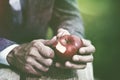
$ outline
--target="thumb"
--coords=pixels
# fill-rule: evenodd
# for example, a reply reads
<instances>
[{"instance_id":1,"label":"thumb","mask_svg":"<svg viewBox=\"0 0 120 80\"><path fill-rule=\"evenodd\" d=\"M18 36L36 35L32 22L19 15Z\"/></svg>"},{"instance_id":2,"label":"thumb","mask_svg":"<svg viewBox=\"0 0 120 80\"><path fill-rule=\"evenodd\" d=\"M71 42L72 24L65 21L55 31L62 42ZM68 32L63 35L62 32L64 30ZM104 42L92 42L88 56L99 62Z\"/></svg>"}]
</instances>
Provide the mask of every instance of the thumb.
<instances>
[{"instance_id":1,"label":"thumb","mask_svg":"<svg viewBox=\"0 0 120 80\"><path fill-rule=\"evenodd\" d=\"M46 40L42 43L47 46L51 46L57 39L57 37L55 35L53 38L49 40Z\"/></svg>"}]
</instances>

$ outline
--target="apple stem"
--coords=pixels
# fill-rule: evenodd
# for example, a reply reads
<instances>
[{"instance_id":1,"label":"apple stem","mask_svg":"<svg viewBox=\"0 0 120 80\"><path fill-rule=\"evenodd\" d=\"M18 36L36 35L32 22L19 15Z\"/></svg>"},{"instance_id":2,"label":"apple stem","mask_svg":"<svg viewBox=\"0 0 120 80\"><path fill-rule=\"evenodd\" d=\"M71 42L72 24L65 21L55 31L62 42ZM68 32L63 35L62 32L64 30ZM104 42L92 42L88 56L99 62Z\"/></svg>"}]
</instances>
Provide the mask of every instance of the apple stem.
<instances>
[{"instance_id":1,"label":"apple stem","mask_svg":"<svg viewBox=\"0 0 120 80\"><path fill-rule=\"evenodd\" d=\"M71 41L70 40L66 40L65 38L65 40L68 45Z\"/></svg>"}]
</instances>

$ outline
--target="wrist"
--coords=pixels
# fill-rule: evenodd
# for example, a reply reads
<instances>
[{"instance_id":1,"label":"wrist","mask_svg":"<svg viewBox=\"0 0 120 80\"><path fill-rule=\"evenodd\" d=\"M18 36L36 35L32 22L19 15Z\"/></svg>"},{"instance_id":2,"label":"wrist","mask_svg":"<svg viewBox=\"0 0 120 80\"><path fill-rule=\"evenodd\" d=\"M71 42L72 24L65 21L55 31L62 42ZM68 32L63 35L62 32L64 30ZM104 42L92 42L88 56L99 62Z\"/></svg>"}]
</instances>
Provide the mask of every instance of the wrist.
<instances>
[{"instance_id":1,"label":"wrist","mask_svg":"<svg viewBox=\"0 0 120 80\"><path fill-rule=\"evenodd\" d=\"M14 45L9 46L0 52L0 63L6 65L10 66L9 65L7 58L8 55L13 49L14 48L18 46L17 44L12 44Z\"/></svg>"},{"instance_id":2,"label":"wrist","mask_svg":"<svg viewBox=\"0 0 120 80\"><path fill-rule=\"evenodd\" d=\"M8 54L6 57L6 59L9 65L15 64L13 63L13 59L15 61L13 58L13 57L15 53L16 49L18 46L15 46Z\"/></svg>"}]
</instances>

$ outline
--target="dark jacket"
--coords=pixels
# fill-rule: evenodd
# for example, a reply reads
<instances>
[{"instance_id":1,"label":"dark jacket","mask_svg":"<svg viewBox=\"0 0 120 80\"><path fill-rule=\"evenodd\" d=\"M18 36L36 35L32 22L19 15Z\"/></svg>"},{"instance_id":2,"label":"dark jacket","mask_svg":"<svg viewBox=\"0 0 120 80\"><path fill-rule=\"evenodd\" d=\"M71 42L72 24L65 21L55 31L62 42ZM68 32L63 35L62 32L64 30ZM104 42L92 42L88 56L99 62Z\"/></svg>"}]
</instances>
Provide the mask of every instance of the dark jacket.
<instances>
[{"instance_id":1,"label":"dark jacket","mask_svg":"<svg viewBox=\"0 0 120 80\"><path fill-rule=\"evenodd\" d=\"M76 2L76 0L21 0L22 10L20 11L14 11L11 7L10 9L9 20L7 19L6 23L0 22L0 51L6 48L6 47L11 45L15 43L22 43L31 41L35 39L44 38L46 38L46 34L49 26L52 30L54 36L56 33L58 28L62 28L66 29L72 34L74 34L80 37L82 37L84 32L83 25L81 20L80 15L78 8L78 6ZM47 76L51 76L58 77L58 76L64 78L70 77L77 76L76 72L71 70L59 70L55 68L54 68L49 71L51 72L48 72Z\"/></svg>"}]
</instances>

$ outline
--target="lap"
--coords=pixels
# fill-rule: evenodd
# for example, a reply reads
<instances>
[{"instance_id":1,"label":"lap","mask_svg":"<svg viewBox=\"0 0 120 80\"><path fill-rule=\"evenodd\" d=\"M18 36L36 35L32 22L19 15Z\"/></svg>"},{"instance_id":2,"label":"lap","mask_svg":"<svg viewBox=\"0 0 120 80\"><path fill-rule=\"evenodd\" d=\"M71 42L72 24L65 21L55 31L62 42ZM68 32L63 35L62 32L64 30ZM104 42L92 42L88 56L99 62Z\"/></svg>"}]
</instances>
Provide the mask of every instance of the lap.
<instances>
[{"instance_id":1,"label":"lap","mask_svg":"<svg viewBox=\"0 0 120 80\"><path fill-rule=\"evenodd\" d=\"M2 68L4 67L0 67L0 80L20 80L20 76L15 72L9 68L8 67Z\"/></svg>"},{"instance_id":2,"label":"lap","mask_svg":"<svg viewBox=\"0 0 120 80\"><path fill-rule=\"evenodd\" d=\"M76 71L77 73L77 77L70 78L66 79L61 79L64 80L95 80L93 78L93 74L92 65L91 63L89 64L88 65L85 69L78 70ZM20 78L19 74L14 71L8 67L2 67L4 66L1 67L0 65L0 80L20 80ZM23 78L26 80L62 80L60 79L54 79L50 77L46 77L36 78L30 77L32 76L26 77L24 76Z\"/></svg>"}]
</instances>

